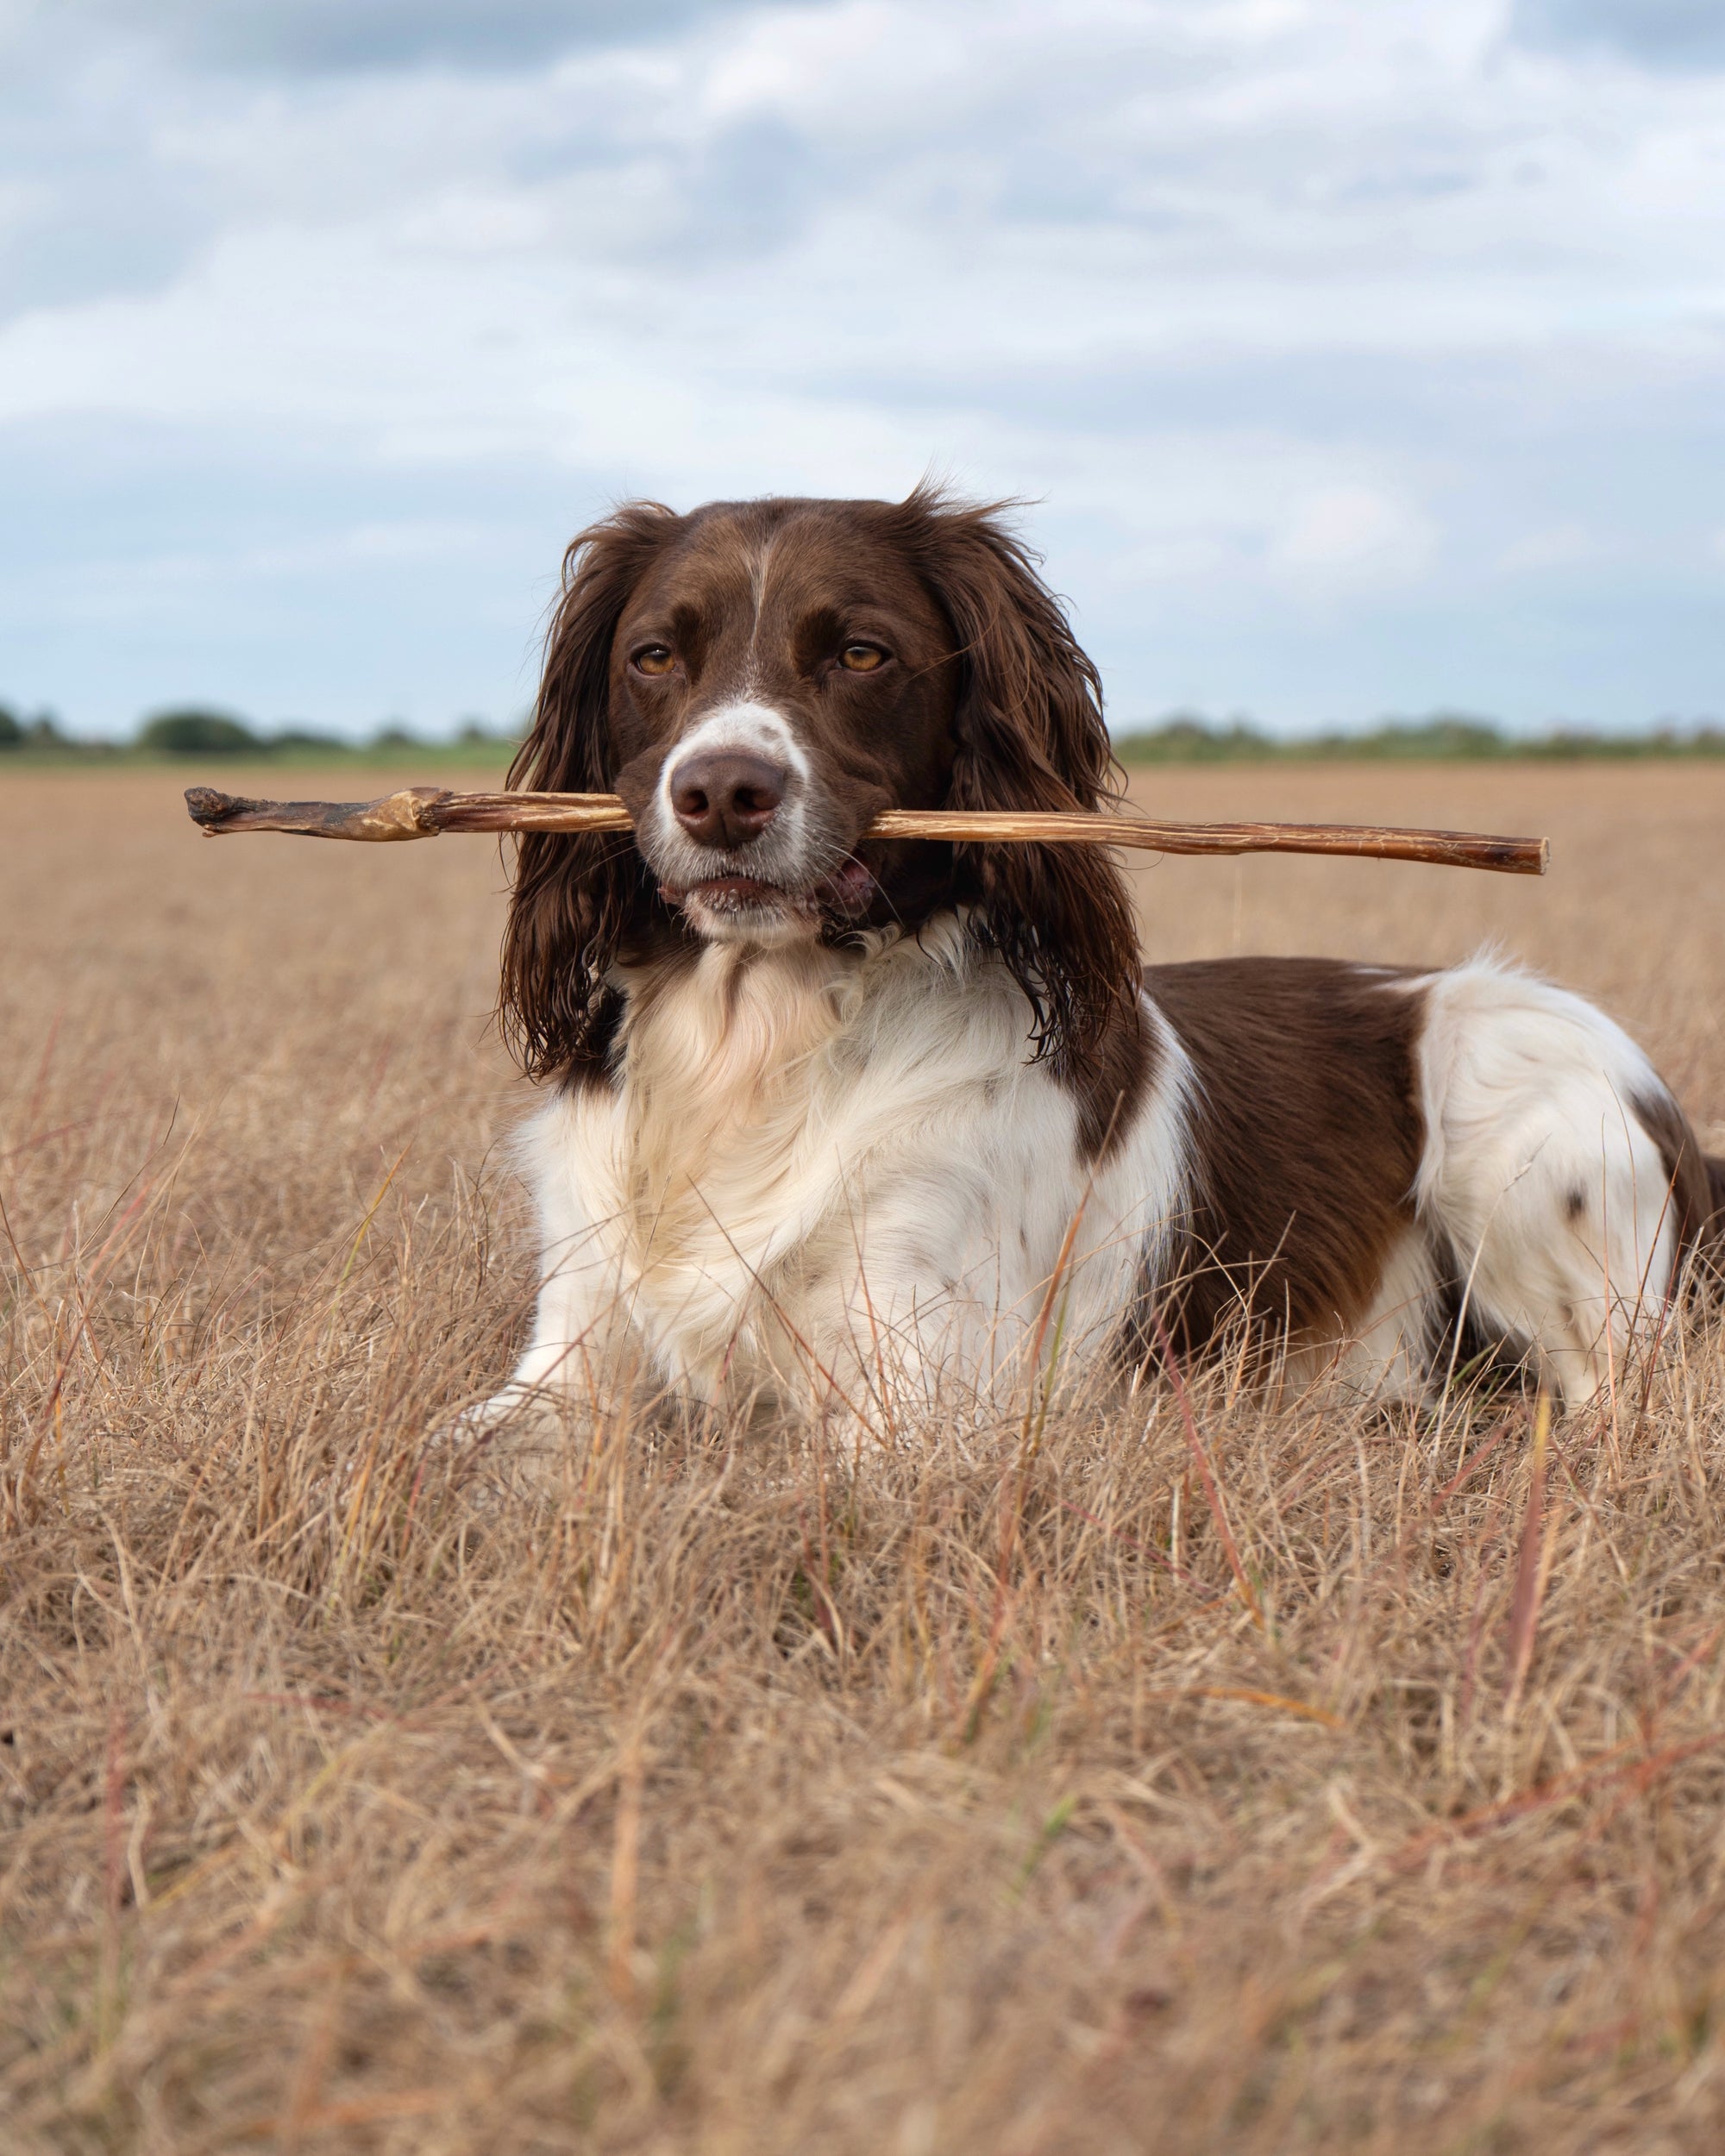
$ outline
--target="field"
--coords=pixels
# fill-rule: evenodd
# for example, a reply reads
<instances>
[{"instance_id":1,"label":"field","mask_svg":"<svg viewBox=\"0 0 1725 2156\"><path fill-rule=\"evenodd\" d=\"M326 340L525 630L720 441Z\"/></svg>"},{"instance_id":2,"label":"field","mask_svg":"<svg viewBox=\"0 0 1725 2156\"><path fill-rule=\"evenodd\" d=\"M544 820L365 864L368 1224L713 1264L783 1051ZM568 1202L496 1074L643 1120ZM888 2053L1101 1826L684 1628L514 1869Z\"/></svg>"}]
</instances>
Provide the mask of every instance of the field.
<instances>
[{"instance_id":1,"label":"field","mask_svg":"<svg viewBox=\"0 0 1725 2156\"><path fill-rule=\"evenodd\" d=\"M555 1501L477 1509L460 1463L425 1436L505 1371L531 1289L521 1198L499 1144L525 1098L488 1030L504 874L483 839L384 849L194 837L162 772L0 774L0 2146L10 2152L712 2152L726 2156L1076 2156L1137 2151L1713 2151L1725 2144L1725 1387L1718 1328L1699 1320L1537 1451L1531 1402L1461 1405L1435 1422L1195 1388L1189 1423L1166 1389L982 1445L944 1433L866 1457L618 1413L573 1449ZM1683 766L1174 769L1138 776L1139 796L1166 814L1368 818L1551 832L1555 868L1544 884L1365 863L1165 862L1138 872L1147 949L1159 958L1276 948L1437 961L1488 939L1596 995L1641 1034L1703 1127L1725 1123L1725 770Z\"/></svg>"}]
</instances>

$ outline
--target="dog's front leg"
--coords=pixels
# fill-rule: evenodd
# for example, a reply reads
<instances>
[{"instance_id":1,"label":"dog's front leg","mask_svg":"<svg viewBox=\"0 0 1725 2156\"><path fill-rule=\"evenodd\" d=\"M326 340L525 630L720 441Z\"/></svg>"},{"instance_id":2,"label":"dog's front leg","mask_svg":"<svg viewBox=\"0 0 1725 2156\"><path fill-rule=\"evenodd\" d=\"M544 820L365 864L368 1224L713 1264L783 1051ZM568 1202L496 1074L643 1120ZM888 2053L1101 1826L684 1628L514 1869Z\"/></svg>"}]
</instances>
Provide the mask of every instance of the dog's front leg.
<instances>
[{"instance_id":1,"label":"dog's front leg","mask_svg":"<svg viewBox=\"0 0 1725 2156\"><path fill-rule=\"evenodd\" d=\"M500 1390L458 1418L458 1432L481 1438L499 1462L525 1467L533 1460L553 1465L572 1419L593 1420L600 1413L626 1361L631 1332L615 1238L608 1231L616 1213L613 1183L615 1102L608 1090L561 1094L523 1129L518 1150L540 1216L540 1280L531 1330L510 1380Z\"/></svg>"}]
</instances>

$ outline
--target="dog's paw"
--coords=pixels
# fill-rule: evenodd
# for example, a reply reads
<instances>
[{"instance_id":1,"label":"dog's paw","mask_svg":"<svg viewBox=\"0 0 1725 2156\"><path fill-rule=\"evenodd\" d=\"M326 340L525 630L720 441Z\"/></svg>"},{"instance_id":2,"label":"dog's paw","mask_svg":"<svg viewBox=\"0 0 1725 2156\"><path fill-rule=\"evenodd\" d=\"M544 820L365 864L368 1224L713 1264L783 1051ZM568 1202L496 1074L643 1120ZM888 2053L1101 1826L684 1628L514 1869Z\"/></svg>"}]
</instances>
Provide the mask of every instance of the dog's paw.
<instances>
[{"instance_id":1,"label":"dog's paw","mask_svg":"<svg viewBox=\"0 0 1725 2156\"><path fill-rule=\"evenodd\" d=\"M430 1446L448 1457L480 1504L500 1496L537 1497L556 1489L569 1448L568 1403L562 1395L534 1386L511 1383L489 1398L462 1409L433 1431Z\"/></svg>"}]
</instances>

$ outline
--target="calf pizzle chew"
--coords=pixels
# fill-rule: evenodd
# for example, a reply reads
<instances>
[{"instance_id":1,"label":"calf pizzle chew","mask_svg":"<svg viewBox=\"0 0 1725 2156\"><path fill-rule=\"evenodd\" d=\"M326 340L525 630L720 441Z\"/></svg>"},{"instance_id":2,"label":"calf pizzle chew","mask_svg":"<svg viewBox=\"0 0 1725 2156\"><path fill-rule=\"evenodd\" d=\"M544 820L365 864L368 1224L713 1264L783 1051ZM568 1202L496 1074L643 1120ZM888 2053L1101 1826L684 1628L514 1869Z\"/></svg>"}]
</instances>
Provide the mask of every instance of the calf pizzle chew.
<instances>
[{"instance_id":1,"label":"calf pizzle chew","mask_svg":"<svg viewBox=\"0 0 1725 2156\"><path fill-rule=\"evenodd\" d=\"M1108 814L939 810L890 810L875 817L864 836L879 839L925 839L973 843L1098 843L1189 856L1278 852L1400 860L1524 874L1543 874L1550 853L1546 839L1426 830L1283 824L1182 824ZM409 787L367 803L273 802L233 797L204 787L186 790L187 810L209 835L263 830L354 841L389 842L433 837L447 831L596 832L629 830L633 821L616 795L517 792L469 793L423 786Z\"/></svg>"}]
</instances>

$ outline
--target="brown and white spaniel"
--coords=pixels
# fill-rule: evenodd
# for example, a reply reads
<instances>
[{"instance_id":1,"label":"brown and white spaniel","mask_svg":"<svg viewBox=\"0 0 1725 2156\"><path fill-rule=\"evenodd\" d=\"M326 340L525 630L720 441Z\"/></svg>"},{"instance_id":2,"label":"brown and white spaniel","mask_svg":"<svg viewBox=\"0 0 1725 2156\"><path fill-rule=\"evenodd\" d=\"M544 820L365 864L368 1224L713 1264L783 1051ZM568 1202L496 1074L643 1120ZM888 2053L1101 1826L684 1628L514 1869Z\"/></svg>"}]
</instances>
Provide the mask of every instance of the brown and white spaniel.
<instances>
[{"instance_id":1,"label":"brown and white spaniel","mask_svg":"<svg viewBox=\"0 0 1725 2156\"><path fill-rule=\"evenodd\" d=\"M634 835L524 838L504 954L504 1018L528 1070L554 1085L522 1140L543 1231L543 1273L530 1344L486 1420L550 1394L600 1395L619 1352L699 1398L862 1414L1015 1388L1040 1337L1085 1358L1199 1355L1227 1336L1276 1344L1296 1369L1332 1364L1364 1394L1421 1395L1441 1384L1458 1351L1494 1350L1527 1360L1573 1405L1594 1392L1646 1313L1661 1311L1725 1188L1648 1059L1615 1025L1579 998L1496 962L1428 971L1271 958L1141 968L1127 887L1102 849L868 840L869 819L885 806L1090 811L1109 798L1113 767L1096 674L1023 545L998 514L920 490L901 503L772 498L674 511L631 503L572 544L535 720L511 783L622 794Z\"/></svg>"}]
</instances>

